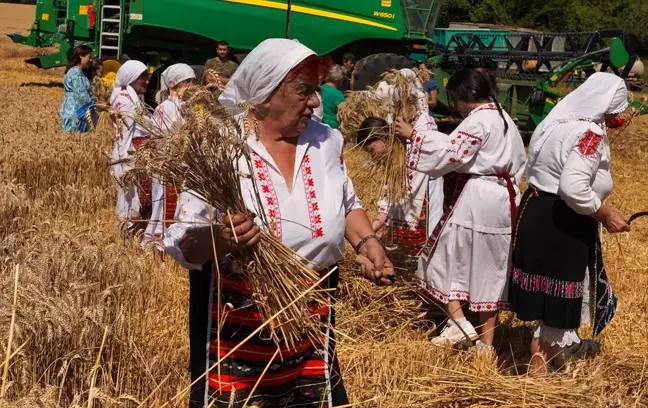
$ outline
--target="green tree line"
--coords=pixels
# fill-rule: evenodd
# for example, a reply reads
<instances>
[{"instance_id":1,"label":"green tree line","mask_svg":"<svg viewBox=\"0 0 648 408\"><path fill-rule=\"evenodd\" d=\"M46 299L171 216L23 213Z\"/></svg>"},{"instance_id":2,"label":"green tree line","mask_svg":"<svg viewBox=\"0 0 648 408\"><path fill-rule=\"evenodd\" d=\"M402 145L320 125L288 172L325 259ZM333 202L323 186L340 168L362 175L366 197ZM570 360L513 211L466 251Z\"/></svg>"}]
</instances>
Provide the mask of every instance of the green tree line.
<instances>
[{"instance_id":1,"label":"green tree line","mask_svg":"<svg viewBox=\"0 0 648 408\"><path fill-rule=\"evenodd\" d=\"M644 55L648 53L648 0L544 0L540 1L520 0L446 0L437 24L438 27L447 27L450 22L473 22L512 25L552 32L594 31L602 29L623 29L636 36L639 41L639 51Z\"/></svg>"}]
</instances>

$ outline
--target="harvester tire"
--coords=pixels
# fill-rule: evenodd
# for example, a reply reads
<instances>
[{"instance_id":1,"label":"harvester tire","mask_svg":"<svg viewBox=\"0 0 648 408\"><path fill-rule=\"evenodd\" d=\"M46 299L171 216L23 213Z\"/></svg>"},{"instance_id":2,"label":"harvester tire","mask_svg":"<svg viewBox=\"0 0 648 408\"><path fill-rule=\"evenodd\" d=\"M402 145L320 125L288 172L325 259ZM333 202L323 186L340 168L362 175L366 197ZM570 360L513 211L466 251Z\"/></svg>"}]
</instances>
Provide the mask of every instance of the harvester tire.
<instances>
[{"instance_id":1,"label":"harvester tire","mask_svg":"<svg viewBox=\"0 0 648 408\"><path fill-rule=\"evenodd\" d=\"M355 66L355 71L354 90L363 90L370 86L375 85L379 80L381 75L391 69L397 69L410 68L414 67L415 63L407 57L390 53L380 53L367 56L358 61Z\"/></svg>"}]
</instances>

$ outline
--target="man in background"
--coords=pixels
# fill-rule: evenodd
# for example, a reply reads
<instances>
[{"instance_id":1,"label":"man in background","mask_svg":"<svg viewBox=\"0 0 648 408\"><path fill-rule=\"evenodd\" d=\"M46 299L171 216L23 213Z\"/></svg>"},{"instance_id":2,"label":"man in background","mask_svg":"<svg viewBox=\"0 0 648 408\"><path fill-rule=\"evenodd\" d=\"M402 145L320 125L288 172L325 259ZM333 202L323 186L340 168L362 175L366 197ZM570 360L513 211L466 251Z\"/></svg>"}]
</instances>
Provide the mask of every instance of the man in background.
<instances>
[{"instance_id":1,"label":"man in background","mask_svg":"<svg viewBox=\"0 0 648 408\"><path fill-rule=\"evenodd\" d=\"M346 74L343 87L344 92L351 91L351 79L355 66L356 58L353 54L349 53L345 53L343 56L343 65L346 70Z\"/></svg>"},{"instance_id":2,"label":"man in background","mask_svg":"<svg viewBox=\"0 0 648 408\"><path fill-rule=\"evenodd\" d=\"M211 70L217 74L218 74L220 80L225 86L238 67L238 64L231 60L229 56L230 52L229 44L225 41L219 41L217 49L217 57L208 60L205 64L205 78L207 82L212 82L216 79L207 71Z\"/></svg>"}]
</instances>

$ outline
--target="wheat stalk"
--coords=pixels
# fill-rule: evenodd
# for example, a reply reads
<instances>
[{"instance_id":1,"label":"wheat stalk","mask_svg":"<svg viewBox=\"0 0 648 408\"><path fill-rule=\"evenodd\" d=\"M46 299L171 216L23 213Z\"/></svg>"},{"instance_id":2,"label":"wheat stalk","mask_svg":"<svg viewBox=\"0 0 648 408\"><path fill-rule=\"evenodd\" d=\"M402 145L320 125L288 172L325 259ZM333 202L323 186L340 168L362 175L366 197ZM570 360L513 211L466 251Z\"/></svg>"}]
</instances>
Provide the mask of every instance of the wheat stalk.
<instances>
[{"instance_id":1,"label":"wheat stalk","mask_svg":"<svg viewBox=\"0 0 648 408\"><path fill-rule=\"evenodd\" d=\"M6 390L8 373L9 367L9 362L12 355L11 348L13 337L15 325L16 314L17 296L18 290L19 274L20 270L19 265L16 265L15 270L13 298L11 317L11 321L9 329L9 335L8 337L4 363L3 368L2 384L0 388L0 401L4 398Z\"/></svg>"},{"instance_id":2,"label":"wheat stalk","mask_svg":"<svg viewBox=\"0 0 648 408\"><path fill-rule=\"evenodd\" d=\"M108 332L108 328L107 325L104 329L104 332L101 344L99 350L97 354L96 360L91 372L90 389L89 388L87 408L92 408L95 395L95 389L97 373L98 373L100 367L101 357L105 345Z\"/></svg>"}]
</instances>

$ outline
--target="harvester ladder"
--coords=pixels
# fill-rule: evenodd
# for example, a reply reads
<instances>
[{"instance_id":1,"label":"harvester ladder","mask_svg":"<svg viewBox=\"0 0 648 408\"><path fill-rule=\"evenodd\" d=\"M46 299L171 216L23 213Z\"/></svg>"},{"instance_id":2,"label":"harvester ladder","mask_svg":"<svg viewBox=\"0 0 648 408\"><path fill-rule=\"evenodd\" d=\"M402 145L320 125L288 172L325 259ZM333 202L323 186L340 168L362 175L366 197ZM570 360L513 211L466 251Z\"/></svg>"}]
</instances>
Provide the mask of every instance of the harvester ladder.
<instances>
[{"instance_id":1,"label":"harvester ladder","mask_svg":"<svg viewBox=\"0 0 648 408\"><path fill-rule=\"evenodd\" d=\"M117 59L122 55L122 33L124 17L124 12L121 1L114 1L118 4L105 4L109 2L107 1L102 5L101 12L101 23L99 37L99 57L114 57Z\"/></svg>"}]
</instances>

